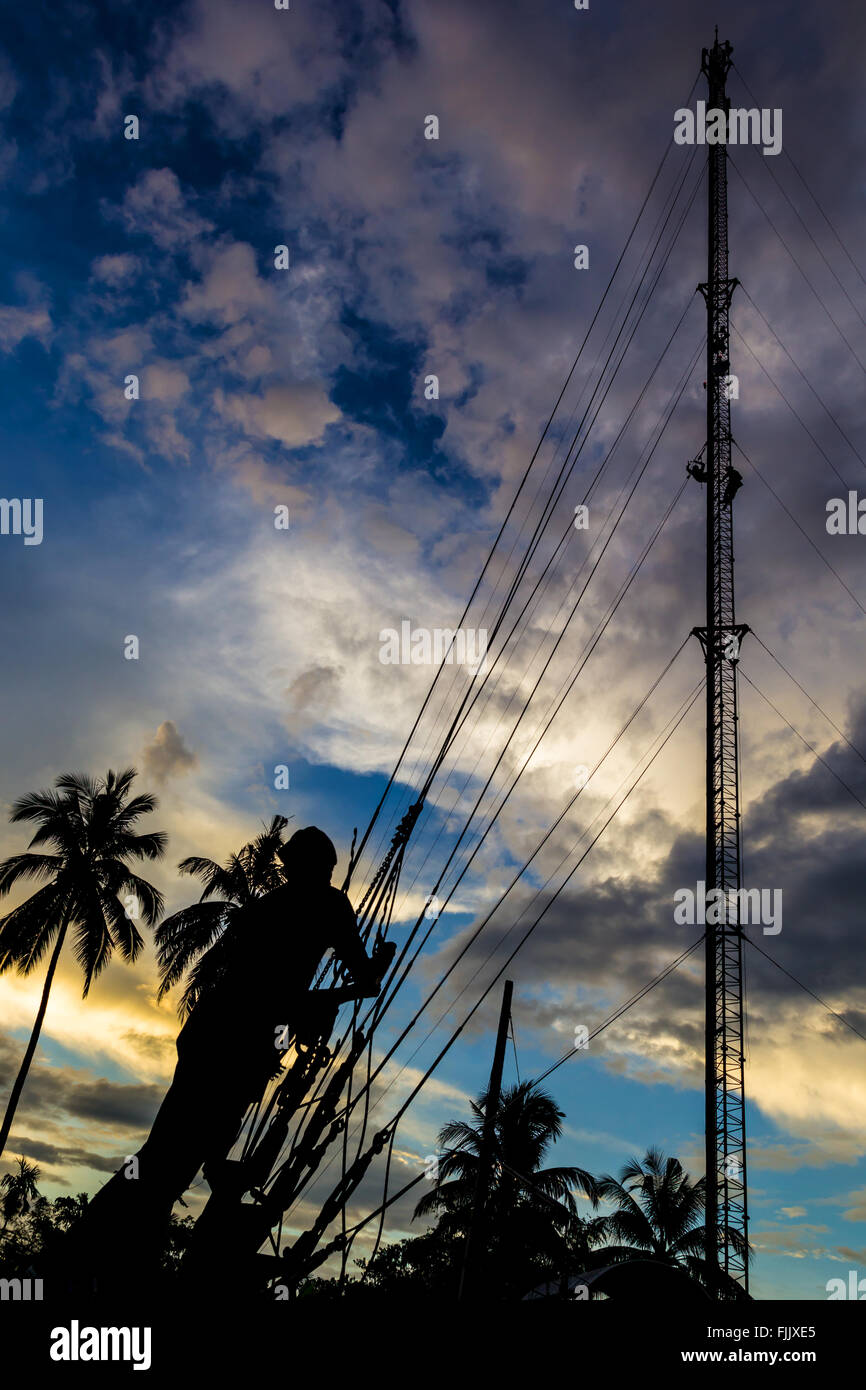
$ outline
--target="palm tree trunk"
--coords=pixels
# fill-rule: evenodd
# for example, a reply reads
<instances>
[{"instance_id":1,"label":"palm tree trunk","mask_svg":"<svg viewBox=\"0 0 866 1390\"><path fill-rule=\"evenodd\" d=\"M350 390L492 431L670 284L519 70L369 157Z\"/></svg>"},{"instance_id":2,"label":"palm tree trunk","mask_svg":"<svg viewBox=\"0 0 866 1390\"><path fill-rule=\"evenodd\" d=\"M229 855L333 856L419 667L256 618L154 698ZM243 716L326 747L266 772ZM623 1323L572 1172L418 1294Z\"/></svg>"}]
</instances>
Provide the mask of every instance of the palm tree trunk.
<instances>
[{"instance_id":1,"label":"palm tree trunk","mask_svg":"<svg viewBox=\"0 0 866 1390\"><path fill-rule=\"evenodd\" d=\"M0 1157L4 1151L23 1088L37 1047L60 952L64 943L68 918L64 915L48 968L39 1008L25 1055L12 1089L0 1131Z\"/></svg>"}]
</instances>

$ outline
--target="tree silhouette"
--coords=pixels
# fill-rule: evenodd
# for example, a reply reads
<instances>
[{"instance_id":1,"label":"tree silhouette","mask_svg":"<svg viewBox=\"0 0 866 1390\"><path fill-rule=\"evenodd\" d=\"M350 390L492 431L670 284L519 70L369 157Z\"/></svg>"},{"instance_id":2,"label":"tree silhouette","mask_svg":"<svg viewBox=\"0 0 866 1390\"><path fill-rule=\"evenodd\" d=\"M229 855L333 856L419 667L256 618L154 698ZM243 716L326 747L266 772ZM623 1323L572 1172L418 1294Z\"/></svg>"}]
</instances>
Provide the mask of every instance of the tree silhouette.
<instances>
[{"instance_id":1,"label":"tree silhouette","mask_svg":"<svg viewBox=\"0 0 866 1390\"><path fill-rule=\"evenodd\" d=\"M56 779L56 790L27 794L14 803L10 818L13 823L28 821L38 826L25 853L12 856L0 864L0 897L22 879L50 880L0 921L0 973L14 968L25 977L33 971L53 945L36 1020L0 1128L0 1150L2 1154L38 1042L59 957L69 930L74 931L74 955L84 974L83 997L87 997L93 979L107 966L115 949L129 962L136 961L144 942L135 922L140 916L148 926L154 926L163 908L162 894L131 870L127 860L155 860L163 854L167 837L161 832L135 833L135 821L157 807L150 794L128 795L137 772L131 767L118 774L109 770L104 779L93 779L84 774L66 774ZM34 846L49 846L54 853L32 853Z\"/></svg>"},{"instance_id":2,"label":"tree silhouette","mask_svg":"<svg viewBox=\"0 0 866 1390\"><path fill-rule=\"evenodd\" d=\"M41 1172L36 1165L28 1163L22 1155L17 1160L18 1170L6 1173L0 1181L0 1187L3 1191L2 1206L4 1220L0 1235L4 1234L12 1220L30 1211L31 1203L38 1199L39 1195L37 1185Z\"/></svg>"},{"instance_id":3,"label":"tree silhouette","mask_svg":"<svg viewBox=\"0 0 866 1390\"><path fill-rule=\"evenodd\" d=\"M502 1091L494 1123L495 1149L492 1179L485 1203L486 1249L483 1258L487 1280L503 1295L515 1295L548 1276L560 1277L571 1260L571 1249L589 1241L578 1214L573 1188L582 1188L589 1196L595 1192L594 1178L580 1167L541 1167L549 1147L561 1135L563 1115L550 1095L530 1080ZM475 1203L487 1094L472 1104L473 1121L452 1121L439 1132L439 1145L445 1152L439 1161L436 1183L416 1206L415 1217L438 1213L437 1230L443 1238L466 1237ZM602 1233L596 1222L592 1235L596 1239Z\"/></svg>"},{"instance_id":4,"label":"tree silhouette","mask_svg":"<svg viewBox=\"0 0 866 1390\"><path fill-rule=\"evenodd\" d=\"M615 1209L606 1219L607 1233L622 1244L608 1246L602 1253L613 1261L640 1258L650 1258L684 1270L705 1287L731 1298L743 1297L741 1285L722 1272L709 1269L705 1257L705 1178L692 1181L676 1157L666 1157L658 1148L649 1148L642 1160L632 1159L622 1168L619 1179L606 1174L596 1180L594 1200L612 1202ZM748 1248L743 1239L731 1232L737 1253L746 1255Z\"/></svg>"},{"instance_id":5,"label":"tree silhouette","mask_svg":"<svg viewBox=\"0 0 866 1390\"><path fill-rule=\"evenodd\" d=\"M356 1296L366 1293L387 1297L430 1298L453 1298L459 1275L463 1246L463 1241L436 1228L419 1235L383 1245L370 1260L359 1259L354 1262L363 1273L362 1280L348 1280L341 1293L339 1280L310 1280L299 1292L301 1296Z\"/></svg>"},{"instance_id":6,"label":"tree silhouette","mask_svg":"<svg viewBox=\"0 0 866 1390\"><path fill-rule=\"evenodd\" d=\"M47 1265L50 1271L52 1258L68 1232L80 1222L89 1205L87 1193L60 1196L51 1201L33 1190L27 1205L10 1215L0 1232L0 1276L5 1278L41 1274ZM159 1250L158 1265L162 1287L177 1276L183 1254L188 1245L194 1221L189 1215L182 1218L172 1215ZM18 1174L7 1174L11 1178L17 1182Z\"/></svg>"},{"instance_id":7,"label":"tree silhouette","mask_svg":"<svg viewBox=\"0 0 866 1390\"><path fill-rule=\"evenodd\" d=\"M178 1004L180 1018L188 1016L197 1000L228 970L232 944L236 944L245 908L256 898L285 882L275 854L283 842L283 831L288 822L284 816L274 816L267 827L222 866L207 858L195 856L184 859L178 866L181 873L198 877L204 885L200 900L166 919L155 932L160 978L158 997L160 1001L187 974L186 986Z\"/></svg>"}]
</instances>

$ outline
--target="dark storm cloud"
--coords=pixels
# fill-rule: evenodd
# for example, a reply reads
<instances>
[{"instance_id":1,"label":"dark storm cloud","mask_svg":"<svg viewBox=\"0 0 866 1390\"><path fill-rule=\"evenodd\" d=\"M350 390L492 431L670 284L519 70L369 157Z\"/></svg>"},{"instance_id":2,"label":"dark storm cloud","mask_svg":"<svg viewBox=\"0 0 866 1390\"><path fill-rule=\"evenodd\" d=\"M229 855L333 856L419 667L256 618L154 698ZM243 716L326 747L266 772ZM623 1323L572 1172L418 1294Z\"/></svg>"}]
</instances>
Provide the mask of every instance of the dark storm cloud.
<instances>
[{"instance_id":1,"label":"dark storm cloud","mask_svg":"<svg viewBox=\"0 0 866 1390\"><path fill-rule=\"evenodd\" d=\"M704 878L703 840L697 833L679 833L650 874L635 876L623 865L616 874L578 888L573 881L555 901L547 890L530 902L527 890L513 893L456 968L454 990L464 987L481 966L479 980L468 992L472 1000L535 918L542 918L508 972L520 982L516 1016L552 1048L562 1041L562 1020L575 1019L594 1027L609 1010L638 990L700 933L698 929L673 923L674 893ZM808 770L785 775L750 805L743 829L747 847L744 886L781 889L783 906L782 932L764 934L762 923L748 927L747 933L767 955L812 989L836 1000L853 990L866 990L866 957L862 949L864 813L819 762ZM702 985L681 970L671 975L628 1018L636 1048L650 1054L652 1037L661 1023L674 1027L687 1052L699 1052L703 1042ZM750 1021L754 1029L772 1020L778 1006L810 1002L797 983L747 947ZM866 792L862 761L839 742L817 749L851 786ZM469 927L428 962L427 975L431 980L452 962L473 929ZM830 1035L849 1042L851 1033L827 1012L818 1025ZM496 990L474 1021L480 1031L494 1026ZM841 1009L854 1028L862 1028L862 1009Z\"/></svg>"},{"instance_id":2,"label":"dark storm cloud","mask_svg":"<svg viewBox=\"0 0 866 1390\"><path fill-rule=\"evenodd\" d=\"M49 1067L36 1061L30 1070L18 1112L21 1118L58 1122L65 1116L103 1126L115 1126L132 1131L143 1130L149 1126L163 1095L164 1088L151 1084L113 1082L103 1078L81 1080L83 1073L70 1067ZM0 1087L10 1085L20 1064L21 1046L4 1035L0 1035Z\"/></svg>"},{"instance_id":3,"label":"dark storm cloud","mask_svg":"<svg viewBox=\"0 0 866 1390\"><path fill-rule=\"evenodd\" d=\"M124 1084L110 1082L102 1078L93 1082L77 1084L68 1099L67 1106L70 1113L80 1118L132 1128L144 1127L151 1121L165 1090L158 1085Z\"/></svg>"},{"instance_id":4,"label":"dark storm cloud","mask_svg":"<svg viewBox=\"0 0 866 1390\"><path fill-rule=\"evenodd\" d=\"M13 1131L8 1144L8 1154L22 1154L30 1161L52 1167L86 1167L99 1172L112 1173L116 1171L125 1156L106 1156L75 1145L58 1145L35 1139Z\"/></svg>"}]
</instances>

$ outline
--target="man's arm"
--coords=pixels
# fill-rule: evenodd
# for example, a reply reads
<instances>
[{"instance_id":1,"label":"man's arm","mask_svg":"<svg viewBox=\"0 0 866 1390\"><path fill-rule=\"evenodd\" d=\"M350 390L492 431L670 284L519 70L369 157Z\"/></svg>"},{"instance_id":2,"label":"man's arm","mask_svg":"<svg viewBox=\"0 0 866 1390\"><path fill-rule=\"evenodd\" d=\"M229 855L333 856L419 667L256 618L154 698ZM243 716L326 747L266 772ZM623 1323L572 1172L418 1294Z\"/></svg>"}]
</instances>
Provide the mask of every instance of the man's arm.
<instances>
[{"instance_id":1,"label":"man's arm","mask_svg":"<svg viewBox=\"0 0 866 1390\"><path fill-rule=\"evenodd\" d=\"M328 944L333 948L336 958L349 972L354 983L363 988L372 989L376 983L377 965L367 956L360 938L355 915L347 896L339 890L332 889L332 898L328 924Z\"/></svg>"}]
</instances>

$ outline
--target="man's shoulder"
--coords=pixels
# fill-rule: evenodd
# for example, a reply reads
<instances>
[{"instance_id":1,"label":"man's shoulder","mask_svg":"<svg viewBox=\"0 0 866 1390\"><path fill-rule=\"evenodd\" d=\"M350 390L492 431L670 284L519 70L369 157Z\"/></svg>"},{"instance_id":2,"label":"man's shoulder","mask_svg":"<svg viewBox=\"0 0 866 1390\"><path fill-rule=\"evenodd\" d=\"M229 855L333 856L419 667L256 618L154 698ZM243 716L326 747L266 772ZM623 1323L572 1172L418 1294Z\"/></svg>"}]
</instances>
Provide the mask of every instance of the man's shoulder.
<instances>
[{"instance_id":1,"label":"man's shoulder","mask_svg":"<svg viewBox=\"0 0 866 1390\"><path fill-rule=\"evenodd\" d=\"M356 915L347 895L342 889L329 885L326 891L326 900L328 908L336 915L344 917L354 923Z\"/></svg>"},{"instance_id":2,"label":"man's shoulder","mask_svg":"<svg viewBox=\"0 0 866 1390\"><path fill-rule=\"evenodd\" d=\"M292 894L288 884L284 883L264 893L256 896L247 903L244 910L244 916L248 918L257 916L267 918L274 910L282 910L290 905L292 900Z\"/></svg>"},{"instance_id":3,"label":"man's shoulder","mask_svg":"<svg viewBox=\"0 0 866 1390\"><path fill-rule=\"evenodd\" d=\"M287 883L254 900L251 906L251 915L267 922L274 922L285 914L309 913L324 914L333 921L355 925L355 912L346 893L332 885L296 885Z\"/></svg>"}]
</instances>

